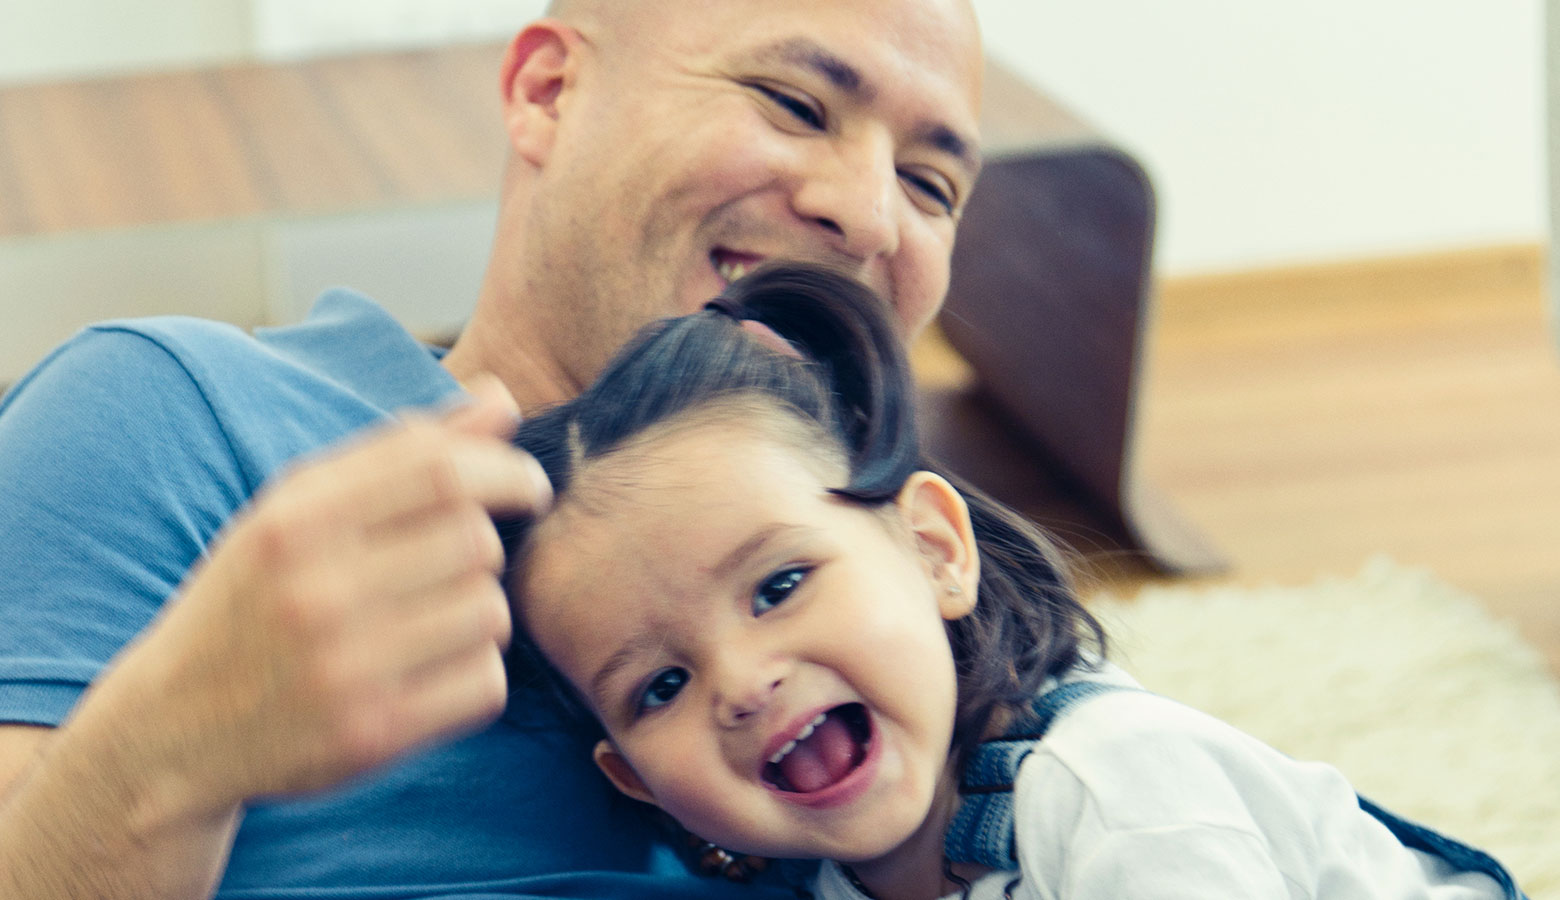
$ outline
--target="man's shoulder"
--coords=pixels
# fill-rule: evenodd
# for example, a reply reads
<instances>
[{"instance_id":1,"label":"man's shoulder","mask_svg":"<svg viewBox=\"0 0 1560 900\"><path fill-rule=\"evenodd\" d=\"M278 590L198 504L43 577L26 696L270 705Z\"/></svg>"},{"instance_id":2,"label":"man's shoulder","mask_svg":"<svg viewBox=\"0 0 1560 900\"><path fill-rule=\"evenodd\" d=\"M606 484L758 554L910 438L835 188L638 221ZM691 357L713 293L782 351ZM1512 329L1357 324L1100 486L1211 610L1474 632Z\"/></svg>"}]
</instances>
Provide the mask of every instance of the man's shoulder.
<instances>
[{"instance_id":1,"label":"man's shoulder","mask_svg":"<svg viewBox=\"0 0 1560 900\"><path fill-rule=\"evenodd\" d=\"M154 366L160 361L177 363L198 381L251 378L267 370L292 373L295 379L342 383L350 387L368 379L373 368L378 378L387 377L382 366L396 362L426 377L434 372L433 355L372 300L352 291L337 289L323 294L306 319L296 323L246 329L230 323L191 316L170 315L109 320L92 325L63 347L62 352L116 352ZM104 339L116 335L118 342Z\"/></svg>"},{"instance_id":2,"label":"man's shoulder","mask_svg":"<svg viewBox=\"0 0 1560 900\"><path fill-rule=\"evenodd\" d=\"M197 435L208 435L237 463L252 486L294 457L376 423L402 408L434 404L458 388L430 350L416 341L370 300L339 291L318 303L315 313L299 324L250 332L230 324L180 315L113 320L89 326L52 353L13 388L0 404L1 432L49 433L44 448L73 444L124 446L138 443L161 457L175 451L162 445L175 433L185 445Z\"/></svg>"}]
</instances>

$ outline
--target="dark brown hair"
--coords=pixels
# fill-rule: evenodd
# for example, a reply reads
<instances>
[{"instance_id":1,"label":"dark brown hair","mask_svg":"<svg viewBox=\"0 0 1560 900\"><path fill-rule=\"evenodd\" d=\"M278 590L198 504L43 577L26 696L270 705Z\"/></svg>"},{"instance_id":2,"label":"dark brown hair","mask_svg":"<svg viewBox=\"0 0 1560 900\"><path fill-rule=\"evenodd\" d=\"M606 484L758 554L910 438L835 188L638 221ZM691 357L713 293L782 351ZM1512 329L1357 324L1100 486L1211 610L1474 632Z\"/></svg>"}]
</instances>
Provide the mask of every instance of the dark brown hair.
<instances>
[{"instance_id":1,"label":"dark brown hair","mask_svg":"<svg viewBox=\"0 0 1560 900\"><path fill-rule=\"evenodd\" d=\"M560 501L567 497L578 465L613 451L649 428L724 399L757 397L815 429L848 464L847 483L832 492L871 509L892 502L913 471L940 469L922 456L916 432L914 391L907 358L887 307L868 288L828 269L787 263L764 268L734 283L702 312L651 324L617 355L597 381L578 398L523 423L513 441L541 462ZM1058 550L1037 528L979 491L941 471L967 501L980 556L979 600L972 614L946 624L958 674L958 704L953 741L959 756L981 740L997 711L1025 707L1046 680L1084 662L1083 647L1091 640L1102 658L1105 638L1100 626L1075 597ZM511 670L524 682L529 674L551 679L549 667L522 633L511 656ZM500 523L513 568L523 561L528 522ZM761 323L796 349L796 355L780 352L744 331L742 321Z\"/></svg>"}]
</instances>

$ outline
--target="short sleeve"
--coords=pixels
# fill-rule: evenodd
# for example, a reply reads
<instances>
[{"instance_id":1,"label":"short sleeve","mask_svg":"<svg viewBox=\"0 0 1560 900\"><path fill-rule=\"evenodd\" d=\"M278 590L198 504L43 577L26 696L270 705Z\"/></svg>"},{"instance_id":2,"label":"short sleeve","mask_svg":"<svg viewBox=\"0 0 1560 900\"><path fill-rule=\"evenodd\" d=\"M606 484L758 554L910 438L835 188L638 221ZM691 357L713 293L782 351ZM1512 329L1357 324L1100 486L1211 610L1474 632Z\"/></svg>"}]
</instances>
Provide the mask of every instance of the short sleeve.
<instances>
[{"instance_id":1,"label":"short sleeve","mask_svg":"<svg viewBox=\"0 0 1560 900\"><path fill-rule=\"evenodd\" d=\"M50 356L13 389L0 405L0 623L0 722L58 725L106 662L150 622L223 523L252 490L200 388L173 354L144 334L110 325L87 329Z\"/></svg>"}]
</instances>

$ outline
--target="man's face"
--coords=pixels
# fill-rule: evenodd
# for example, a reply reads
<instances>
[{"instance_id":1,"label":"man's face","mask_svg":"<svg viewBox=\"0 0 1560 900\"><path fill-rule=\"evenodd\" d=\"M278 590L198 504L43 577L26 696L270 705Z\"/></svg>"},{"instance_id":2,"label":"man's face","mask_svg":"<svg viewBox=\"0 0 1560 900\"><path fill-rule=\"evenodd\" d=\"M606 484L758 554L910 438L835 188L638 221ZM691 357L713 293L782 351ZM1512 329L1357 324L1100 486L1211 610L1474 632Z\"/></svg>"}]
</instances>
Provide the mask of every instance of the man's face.
<instances>
[{"instance_id":1,"label":"man's face","mask_svg":"<svg viewBox=\"0 0 1560 900\"><path fill-rule=\"evenodd\" d=\"M552 304L548 339L571 379L584 385L633 331L651 319L694 311L744 270L764 259L780 257L832 264L865 281L893 303L907 338L928 324L944 297L957 218L976 180L980 54L974 22L963 0L681 0L649 4L654 14L609 33L591 52L574 89L560 99L557 139L537 178L524 229L527 245L523 290Z\"/></svg>"}]
</instances>

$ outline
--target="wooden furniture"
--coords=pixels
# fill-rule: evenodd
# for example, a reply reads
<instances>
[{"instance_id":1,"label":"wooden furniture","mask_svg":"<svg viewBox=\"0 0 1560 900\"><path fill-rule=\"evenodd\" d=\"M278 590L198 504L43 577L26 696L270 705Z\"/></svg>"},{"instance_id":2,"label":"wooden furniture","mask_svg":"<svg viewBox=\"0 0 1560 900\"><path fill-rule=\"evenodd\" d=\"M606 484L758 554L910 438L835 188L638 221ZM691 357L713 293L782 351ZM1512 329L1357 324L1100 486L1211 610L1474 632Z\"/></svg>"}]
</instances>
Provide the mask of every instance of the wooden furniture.
<instances>
[{"instance_id":1,"label":"wooden furniture","mask_svg":"<svg viewBox=\"0 0 1560 900\"><path fill-rule=\"evenodd\" d=\"M929 444L954 470L1040 521L1083 552L1133 554L1160 571L1183 574L1218 572L1224 563L1208 542L1145 483L1136 464L1134 441L1145 336L1152 293L1151 254L1155 221L1152 186L1135 161L1061 106L997 66L988 66L983 144L988 161L960 226L951 289L940 323L948 341L972 366L976 383L927 385Z\"/></svg>"}]
</instances>

